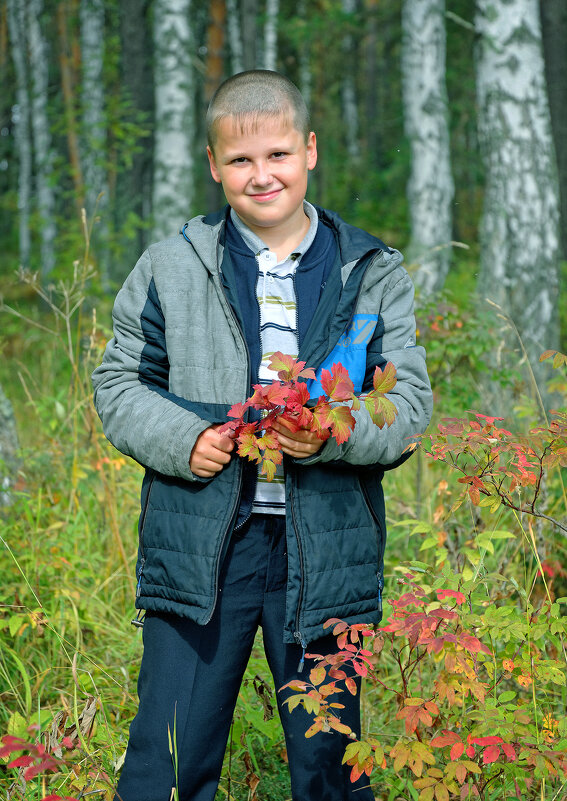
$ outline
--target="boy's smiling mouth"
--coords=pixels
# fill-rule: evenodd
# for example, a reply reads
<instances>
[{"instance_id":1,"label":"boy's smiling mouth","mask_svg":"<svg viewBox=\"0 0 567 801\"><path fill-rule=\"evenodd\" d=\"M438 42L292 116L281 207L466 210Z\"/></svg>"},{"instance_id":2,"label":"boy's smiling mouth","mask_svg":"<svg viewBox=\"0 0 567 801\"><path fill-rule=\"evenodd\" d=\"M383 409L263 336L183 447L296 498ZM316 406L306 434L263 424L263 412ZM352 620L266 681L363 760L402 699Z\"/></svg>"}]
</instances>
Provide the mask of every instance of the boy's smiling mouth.
<instances>
[{"instance_id":1,"label":"boy's smiling mouth","mask_svg":"<svg viewBox=\"0 0 567 801\"><path fill-rule=\"evenodd\" d=\"M263 192L258 192L250 193L248 196L257 201L262 202L266 202L270 200L274 199L283 191L283 187L278 188Z\"/></svg>"}]
</instances>

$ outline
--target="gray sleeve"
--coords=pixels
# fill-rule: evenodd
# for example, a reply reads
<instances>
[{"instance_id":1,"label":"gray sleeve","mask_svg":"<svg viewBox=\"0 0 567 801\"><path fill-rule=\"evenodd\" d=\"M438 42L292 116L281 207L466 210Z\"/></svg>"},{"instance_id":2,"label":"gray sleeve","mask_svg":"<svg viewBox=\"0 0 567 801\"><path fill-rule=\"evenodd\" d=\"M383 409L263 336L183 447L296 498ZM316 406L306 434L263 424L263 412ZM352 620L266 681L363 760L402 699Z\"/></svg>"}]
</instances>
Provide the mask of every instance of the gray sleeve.
<instances>
[{"instance_id":1,"label":"gray sleeve","mask_svg":"<svg viewBox=\"0 0 567 801\"><path fill-rule=\"evenodd\" d=\"M384 294L380 310L384 326L380 351L374 350L371 342L368 351L368 367L372 369L378 364L383 365L383 360L392 362L396 368L397 384L387 396L397 408L397 417L391 426L380 429L374 424L364 407L353 413L357 423L349 439L341 445L337 445L334 439L329 439L317 454L298 462L304 464L341 460L354 465L380 464L386 466L396 463L415 437L425 431L432 413L432 394L425 359L425 349L415 345L416 330L413 309L414 288L410 276L403 270L394 272L392 282Z\"/></svg>"},{"instance_id":2,"label":"gray sleeve","mask_svg":"<svg viewBox=\"0 0 567 801\"><path fill-rule=\"evenodd\" d=\"M145 251L117 296L113 311L113 324L114 336L107 345L102 364L93 372L94 404L103 424L104 433L117 449L145 466L167 475L182 477L189 480L201 480L190 471L189 459L198 435L211 424L188 409L182 400L168 391L169 365L165 340L165 323L153 281L150 255Z\"/></svg>"}]
</instances>

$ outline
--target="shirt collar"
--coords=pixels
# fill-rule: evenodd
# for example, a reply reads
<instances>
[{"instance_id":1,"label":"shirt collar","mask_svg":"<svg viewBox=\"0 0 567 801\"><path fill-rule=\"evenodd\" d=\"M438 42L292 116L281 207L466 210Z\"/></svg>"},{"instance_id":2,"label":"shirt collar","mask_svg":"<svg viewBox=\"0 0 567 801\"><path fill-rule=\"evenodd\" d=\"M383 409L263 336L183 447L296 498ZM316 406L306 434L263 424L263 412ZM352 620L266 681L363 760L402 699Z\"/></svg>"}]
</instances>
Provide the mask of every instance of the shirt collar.
<instances>
[{"instance_id":1,"label":"shirt collar","mask_svg":"<svg viewBox=\"0 0 567 801\"><path fill-rule=\"evenodd\" d=\"M305 236L298 246L289 254L287 258L297 261L306 253L316 236L318 223L318 216L315 207L304 199L303 204L304 211L310 222L309 228ZM247 246L257 255L264 250L269 250L268 246L239 218L232 207L230 213L232 222Z\"/></svg>"}]
</instances>

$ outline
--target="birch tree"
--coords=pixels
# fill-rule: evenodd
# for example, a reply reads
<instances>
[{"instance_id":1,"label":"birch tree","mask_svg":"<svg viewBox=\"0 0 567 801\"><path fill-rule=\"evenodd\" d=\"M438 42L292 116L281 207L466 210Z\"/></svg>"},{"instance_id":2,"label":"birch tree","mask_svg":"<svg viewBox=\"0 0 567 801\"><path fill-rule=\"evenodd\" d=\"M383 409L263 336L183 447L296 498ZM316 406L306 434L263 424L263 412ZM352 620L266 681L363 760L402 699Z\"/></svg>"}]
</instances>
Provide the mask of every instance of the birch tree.
<instances>
[{"instance_id":1,"label":"birch tree","mask_svg":"<svg viewBox=\"0 0 567 801\"><path fill-rule=\"evenodd\" d=\"M85 206L88 218L92 217L96 209L100 210L108 206L108 190L103 162L106 140L106 129L104 105L103 65L104 61L104 23L105 15L104 0L81 0L80 11L80 30L82 65L82 146L81 160L85 192ZM102 197L97 201L102 192Z\"/></svg>"},{"instance_id":2,"label":"birch tree","mask_svg":"<svg viewBox=\"0 0 567 801\"><path fill-rule=\"evenodd\" d=\"M154 7L155 119L154 175L153 188L153 215L154 223L153 236L157 239L175 234L189 215L193 198L193 153L194 125L192 57L193 45L190 26L191 0L156 0Z\"/></svg>"},{"instance_id":3,"label":"birch tree","mask_svg":"<svg viewBox=\"0 0 567 801\"><path fill-rule=\"evenodd\" d=\"M441 289L449 269L452 232L451 208L454 192L450 161L447 94L445 80L446 35L445 26L445 0L405 0L402 13L402 79L405 132L410 144L411 169L407 190L411 225L411 237L408 252L409 260L418 264L416 282L425 295Z\"/></svg>"},{"instance_id":4,"label":"birch tree","mask_svg":"<svg viewBox=\"0 0 567 801\"><path fill-rule=\"evenodd\" d=\"M242 39L240 21L240 13L238 7L238 0L226 0L227 16L227 33L230 52L232 70L232 74L242 72L244 68Z\"/></svg>"},{"instance_id":5,"label":"birch tree","mask_svg":"<svg viewBox=\"0 0 567 801\"><path fill-rule=\"evenodd\" d=\"M279 0L266 0L265 20L264 31L264 69L271 70L276 70L277 62L277 32L278 22Z\"/></svg>"},{"instance_id":6,"label":"birch tree","mask_svg":"<svg viewBox=\"0 0 567 801\"><path fill-rule=\"evenodd\" d=\"M243 63L244 70L249 70L257 68L257 24L258 0L241 0L241 23Z\"/></svg>"},{"instance_id":7,"label":"birch tree","mask_svg":"<svg viewBox=\"0 0 567 801\"><path fill-rule=\"evenodd\" d=\"M346 137L347 152L352 161L356 161L360 158L359 135L359 123L355 89L354 73L357 60L354 51L352 34L348 33L343 37L342 46L345 58L345 67L342 80L342 100ZM345 14L352 16L356 9L355 0L342 0L342 9Z\"/></svg>"},{"instance_id":8,"label":"birch tree","mask_svg":"<svg viewBox=\"0 0 567 801\"><path fill-rule=\"evenodd\" d=\"M476 24L478 39L477 66L477 87L480 137L486 176L484 206L480 229L481 257L479 280L480 292L501 306L517 326L533 367L537 370L538 358L543 349L558 347L558 230L559 208L556 165L552 140L541 45L540 19L537 0L477 0Z\"/></svg>"},{"instance_id":9,"label":"birch tree","mask_svg":"<svg viewBox=\"0 0 567 801\"><path fill-rule=\"evenodd\" d=\"M540 0L540 10L542 26L543 50L546 69L547 87L549 98L552 128L557 159L561 208L561 218L560 233L563 259L567 259L567 3L563 0Z\"/></svg>"},{"instance_id":10,"label":"birch tree","mask_svg":"<svg viewBox=\"0 0 567 801\"><path fill-rule=\"evenodd\" d=\"M16 80L16 103L13 109L13 120L15 132L15 139L18 156L18 214L19 236L19 256L21 264L25 266L29 264L31 246L30 223L31 182L32 176L32 149L30 119L30 104L29 100L25 6L20 0L8 0L8 23Z\"/></svg>"},{"instance_id":11,"label":"birch tree","mask_svg":"<svg viewBox=\"0 0 567 801\"><path fill-rule=\"evenodd\" d=\"M310 50L310 37L306 36L299 49L298 57L299 65L299 88L308 109L311 107L312 82L312 76ZM298 17L307 23L307 5L306 0L298 0L297 9Z\"/></svg>"},{"instance_id":12,"label":"birch tree","mask_svg":"<svg viewBox=\"0 0 567 801\"><path fill-rule=\"evenodd\" d=\"M40 221L40 254L41 274L43 279L47 278L55 266L55 246L56 234L55 211L55 197L53 177L54 153L52 149L50 123L48 112L48 49L46 39L40 26L43 4L42 0L29 0L27 11L27 27L29 43L29 59L31 78L31 116L34 156L35 156L35 180L37 191L37 203Z\"/></svg>"}]
</instances>

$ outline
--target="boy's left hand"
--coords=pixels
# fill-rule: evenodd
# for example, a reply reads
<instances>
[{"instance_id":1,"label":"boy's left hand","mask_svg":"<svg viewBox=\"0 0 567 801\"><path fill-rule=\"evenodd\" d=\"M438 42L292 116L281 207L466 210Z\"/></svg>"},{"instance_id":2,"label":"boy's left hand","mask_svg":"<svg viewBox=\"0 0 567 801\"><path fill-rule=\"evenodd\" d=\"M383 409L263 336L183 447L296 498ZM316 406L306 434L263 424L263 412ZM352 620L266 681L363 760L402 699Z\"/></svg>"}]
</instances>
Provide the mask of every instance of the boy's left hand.
<instances>
[{"instance_id":1,"label":"boy's left hand","mask_svg":"<svg viewBox=\"0 0 567 801\"><path fill-rule=\"evenodd\" d=\"M294 432L287 427L285 420L278 420L271 426L276 433L281 448L284 453L294 458L305 458L314 454L321 448L324 443L314 432L306 429L300 429Z\"/></svg>"}]
</instances>

